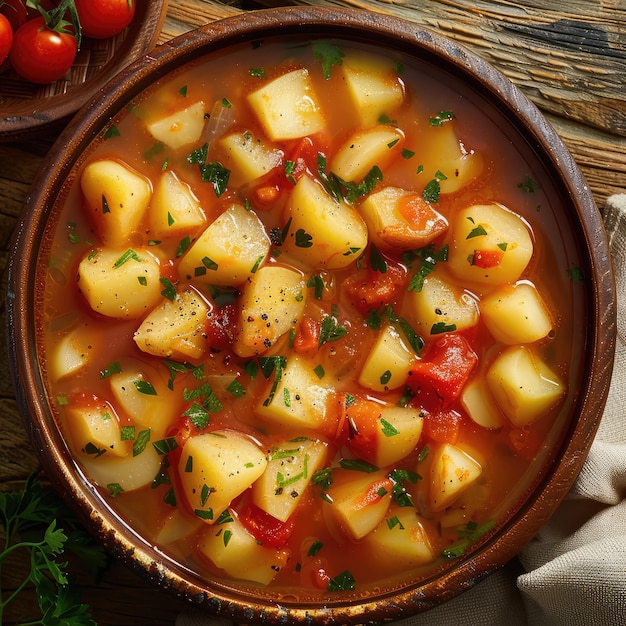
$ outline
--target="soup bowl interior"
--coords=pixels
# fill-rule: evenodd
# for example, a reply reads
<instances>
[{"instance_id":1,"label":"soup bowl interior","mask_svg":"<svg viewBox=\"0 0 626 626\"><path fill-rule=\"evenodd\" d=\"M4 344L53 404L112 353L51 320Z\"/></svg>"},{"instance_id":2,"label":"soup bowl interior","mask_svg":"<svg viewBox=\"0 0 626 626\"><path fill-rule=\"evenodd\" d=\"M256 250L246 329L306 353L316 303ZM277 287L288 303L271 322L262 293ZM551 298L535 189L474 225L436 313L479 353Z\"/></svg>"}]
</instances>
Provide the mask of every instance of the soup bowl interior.
<instances>
[{"instance_id":1,"label":"soup bowl interior","mask_svg":"<svg viewBox=\"0 0 626 626\"><path fill-rule=\"evenodd\" d=\"M255 12L214 23L161 46L150 59L141 60L113 80L76 117L55 143L29 196L15 236L14 251L9 263L8 333L16 390L29 434L53 483L76 509L88 527L109 550L142 575L198 605L240 621L355 623L401 617L428 609L457 595L514 557L542 526L568 491L581 468L597 428L607 394L611 372L615 330L613 288L608 249L600 217L585 182L563 143L536 108L505 78L485 62L437 34L398 19L362 11L330 9L290 8ZM94 488L83 467L74 459L58 425L45 377L41 342L42 274L61 206L91 150L119 113L156 82L209 55L252 42L292 36L297 27L297 39L334 39L391 50L420 65L429 75L460 90L502 133L529 164L552 209L541 214L547 225L543 243L553 241L584 276L572 291L571 311L563 311L573 342L568 399L545 435L545 442L525 472L494 511L495 525L456 559L446 560L419 576L396 575L366 589L322 595L277 590L214 578L153 544L134 523L119 513L112 501ZM527 208L529 222L535 206ZM544 249L547 257L558 253Z\"/></svg>"}]
</instances>

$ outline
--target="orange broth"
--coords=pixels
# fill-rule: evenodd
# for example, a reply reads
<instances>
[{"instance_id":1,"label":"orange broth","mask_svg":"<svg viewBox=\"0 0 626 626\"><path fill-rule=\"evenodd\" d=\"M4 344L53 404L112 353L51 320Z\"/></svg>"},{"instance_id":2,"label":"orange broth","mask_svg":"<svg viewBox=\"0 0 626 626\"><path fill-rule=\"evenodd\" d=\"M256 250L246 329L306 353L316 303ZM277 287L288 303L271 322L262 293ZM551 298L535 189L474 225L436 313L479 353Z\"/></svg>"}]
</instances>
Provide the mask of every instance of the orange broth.
<instances>
[{"instance_id":1,"label":"orange broth","mask_svg":"<svg viewBox=\"0 0 626 626\"><path fill-rule=\"evenodd\" d=\"M514 425L502 412L496 427L485 428L473 421L457 396L442 397L411 377L393 389L373 390L357 381L382 328L392 326L414 363L429 363L436 343L453 334L477 357L467 380L486 386L486 371L506 346L493 337L482 317L463 331L447 325L434 334L420 326L411 305L409 284L421 265L413 248L373 247L356 250L348 265L338 268L309 263L282 251L296 233L288 231L286 209L296 181L305 174L318 183L327 170L320 172L318 154L323 154L328 165L349 136L362 128L348 95L340 64L331 66L329 79L308 44L270 40L257 47L243 46L203 59L162 80L135 101L86 152L74 179L70 180L49 254L42 319L50 396L71 451L88 472L114 454L80 438L73 409L102 406L128 437L126 456L146 425L138 425L112 394L110 372L141 367L169 410L166 432L157 439L168 444L153 480L136 490L120 490L114 478L97 485L133 529L197 571L224 580L245 578L217 566L199 547L218 522L206 514L216 485L210 485L200 507L182 488L179 462L187 440L215 430L240 432L269 459L277 442L308 440L322 441L327 455L320 469L331 468L337 484L379 472L389 477L371 498L387 498L388 508L377 528L404 531L396 516L410 510L432 558L408 560L382 558L367 536L356 538L327 511L333 487L319 480L308 482L287 522L272 522L274 530L258 533L268 518L251 514L252 486L236 496L227 510L268 554L278 554L271 579L260 582L288 593L318 594L345 584L359 591L386 579L429 575L497 528L537 479L535 469L558 439L577 372L569 371L576 342L573 282L568 274L572 244L561 237L552 213L550 180L544 180L530 150L513 145L505 124L496 124L472 94L427 65L398 55L386 57L357 43L334 42L347 58L365 50L393 68L403 101L374 122L377 126L401 130L401 149L380 169L383 178L347 205L357 211L368 196L389 185L413 192L446 219L448 227L430 241L432 255L450 242L450 226L458 212L470 206L497 202L522 218L534 245L532 258L517 281L537 288L554 326L548 336L532 343L533 349L563 384L563 395L527 425ZM161 357L140 350L133 338L142 321L167 295L143 314L123 319L100 314L88 304L77 279L80 261L104 248L99 216L95 220L80 189L81 171L91 162L112 158L149 180L152 190L165 171L172 171L191 188L207 220L172 237L154 237L147 213L121 248L147 251L158 259L164 293L168 285L180 293L189 287L208 307L202 334L206 349L199 358ZM271 246L261 265L295 267L305 280L304 308L289 330L255 354L241 356L232 346L245 321L241 321L241 294L252 275L240 284L202 287L176 270L190 245L235 201L260 218ZM246 96L280 75L306 67L324 117L323 130L297 139L269 140ZM231 183L218 196L213 184L201 180L200 167L187 157L210 140L206 163L220 160L219 138L234 129L251 133L280 152L280 161L269 173L237 187ZM257 414L261 402L270 397L282 366L294 359L294 351L327 390L324 421L319 428L285 426ZM354 443L367 420L355 425L352 406L363 402L412 410L423 426L414 447L387 467L375 468L368 442ZM480 476L440 511L432 511L430 457L447 442L466 452L480 467ZM174 149L154 139L146 125L199 101L204 102L206 123L199 141ZM438 133L453 128L456 150L481 163L465 184L446 194L443 183L459 172L441 171L436 161ZM84 363L68 374L54 375L50 364L64 337L77 328L87 329ZM445 258L436 260L434 273L471 298L478 308L493 288L464 283L447 268ZM194 424L188 409L195 403L206 409L206 424ZM319 340L324 321L341 336ZM275 366L265 375L249 363L260 364L259 358ZM400 212L408 220L416 209L410 202ZM406 328L422 338L412 348ZM221 520L226 551L229 524ZM189 392L205 384L204 392L191 399ZM398 434L385 422L387 438ZM387 493L395 481L397 501ZM375 283L390 289L375 295Z\"/></svg>"}]
</instances>

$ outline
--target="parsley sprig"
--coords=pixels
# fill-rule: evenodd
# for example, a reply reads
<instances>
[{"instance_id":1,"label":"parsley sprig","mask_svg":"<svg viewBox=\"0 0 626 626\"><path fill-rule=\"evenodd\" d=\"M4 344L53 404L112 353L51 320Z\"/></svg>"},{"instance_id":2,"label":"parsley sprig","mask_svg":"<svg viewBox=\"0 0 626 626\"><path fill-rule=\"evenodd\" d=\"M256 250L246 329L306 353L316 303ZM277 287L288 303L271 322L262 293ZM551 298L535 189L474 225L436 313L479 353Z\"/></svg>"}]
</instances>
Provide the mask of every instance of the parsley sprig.
<instances>
[{"instance_id":1,"label":"parsley sprig","mask_svg":"<svg viewBox=\"0 0 626 626\"><path fill-rule=\"evenodd\" d=\"M0 525L4 531L0 535L0 581L2 566L9 555L16 553L24 554L24 562L30 562L30 573L11 593L0 594L0 624L7 606L21 594L27 593L33 588L41 613L41 620L31 623L46 626L95 626L96 622L90 616L88 606L80 602L77 589L71 584L65 559L61 560L68 552L77 555L94 577L106 566L106 556L103 548L94 542L65 505L52 491L44 490L35 476L31 475L26 481L21 491L0 493Z\"/></svg>"}]
</instances>

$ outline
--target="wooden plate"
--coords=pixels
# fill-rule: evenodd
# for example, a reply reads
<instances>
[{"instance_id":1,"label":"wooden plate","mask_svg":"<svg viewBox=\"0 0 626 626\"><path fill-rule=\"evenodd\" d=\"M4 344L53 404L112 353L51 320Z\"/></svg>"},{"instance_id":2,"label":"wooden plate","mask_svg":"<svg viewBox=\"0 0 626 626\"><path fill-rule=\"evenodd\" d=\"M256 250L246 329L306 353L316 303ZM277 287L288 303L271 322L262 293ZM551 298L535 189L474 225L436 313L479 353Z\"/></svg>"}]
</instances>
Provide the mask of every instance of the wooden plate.
<instances>
[{"instance_id":1,"label":"wooden plate","mask_svg":"<svg viewBox=\"0 0 626 626\"><path fill-rule=\"evenodd\" d=\"M103 40L84 39L74 65L64 78L49 85L36 85L22 79L10 69L0 74L0 142L22 139L53 130L65 122L93 96L105 83L126 66L150 50L156 43L166 14L167 0L137 0L135 16L129 27L117 36Z\"/></svg>"}]
</instances>

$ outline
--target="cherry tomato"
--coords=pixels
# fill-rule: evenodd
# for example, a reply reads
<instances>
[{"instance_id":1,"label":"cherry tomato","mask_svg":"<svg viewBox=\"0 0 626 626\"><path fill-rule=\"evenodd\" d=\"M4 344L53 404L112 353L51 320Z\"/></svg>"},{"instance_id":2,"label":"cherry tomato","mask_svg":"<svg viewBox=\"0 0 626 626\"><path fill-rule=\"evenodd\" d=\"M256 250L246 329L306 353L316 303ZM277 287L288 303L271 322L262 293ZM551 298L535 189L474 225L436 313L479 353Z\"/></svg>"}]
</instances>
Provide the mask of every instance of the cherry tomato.
<instances>
[{"instance_id":1,"label":"cherry tomato","mask_svg":"<svg viewBox=\"0 0 626 626\"><path fill-rule=\"evenodd\" d=\"M79 17L83 35L98 39L109 38L123 31L132 21L135 11L135 0L75 0L76 9Z\"/></svg>"},{"instance_id":2,"label":"cherry tomato","mask_svg":"<svg viewBox=\"0 0 626 626\"><path fill-rule=\"evenodd\" d=\"M13 31L8 19L4 15L0 14L0 65L7 58L11 49L13 38Z\"/></svg>"},{"instance_id":3,"label":"cherry tomato","mask_svg":"<svg viewBox=\"0 0 626 626\"><path fill-rule=\"evenodd\" d=\"M37 17L20 26L14 34L13 44L10 54L10 60L14 70L24 78L32 82L42 84L54 82L64 76L73 64L77 51L77 44L76 39L72 34L65 32L57 32L46 27L44 17Z\"/></svg>"}]
</instances>

